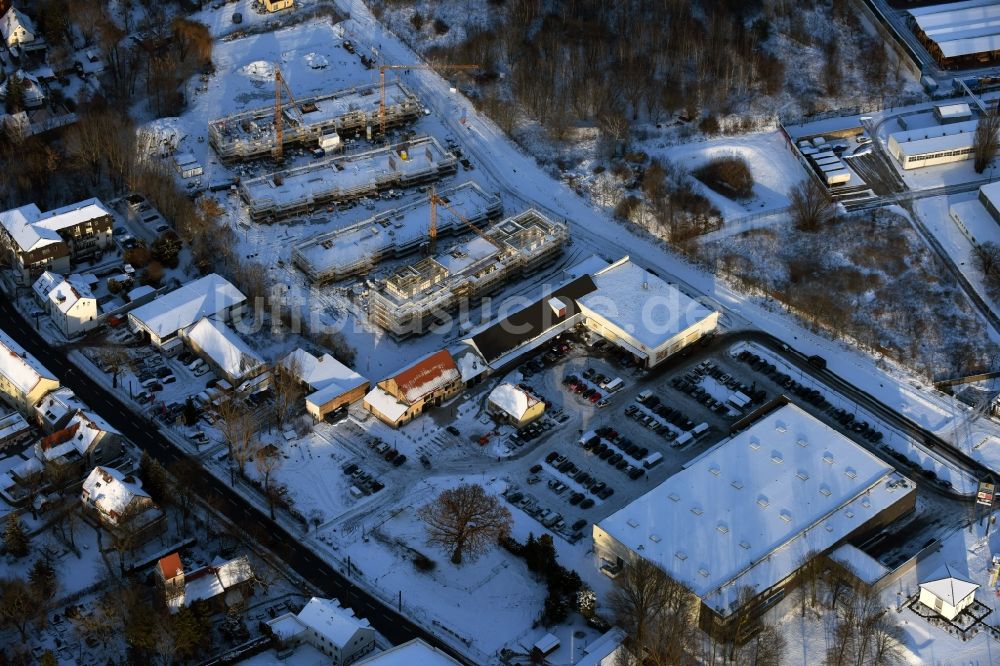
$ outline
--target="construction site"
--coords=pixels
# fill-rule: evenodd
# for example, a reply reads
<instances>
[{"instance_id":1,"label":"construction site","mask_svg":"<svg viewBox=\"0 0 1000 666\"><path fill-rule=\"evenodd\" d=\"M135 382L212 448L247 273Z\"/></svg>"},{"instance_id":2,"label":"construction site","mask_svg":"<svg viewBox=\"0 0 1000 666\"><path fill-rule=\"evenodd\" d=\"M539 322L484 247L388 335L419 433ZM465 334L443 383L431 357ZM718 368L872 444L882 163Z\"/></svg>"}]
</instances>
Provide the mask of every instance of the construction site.
<instances>
[{"instance_id":1,"label":"construction site","mask_svg":"<svg viewBox=\"0 0 1000 666\"><path fill-rule=\"evenodd\" d=\"M311 144L326 148L343 138L363 136L370 139L373 131L396 128L414 122L422 114L422 106L418 98L397 81L386 84L383 98L377 86L353 87L336 92L295 100L284 84L280 72L276 71L276 106L257 108L210 121L208 127L210 143L222 161L227 162L274 156L278 145ZM281 97L282 90L286 92L287 102Z\"/></svg>"},{"instance_id":2,"label":"construction site","mask_svg":"<svg viewBox=\"0 0 1000 666\"><path fill-rule=\"evenodd\" d=\"M432 137L421 137L413 140L361 153L331 158L245 180L240 185L240 195L247 206L250 217L255 220L277 219L310 212L318 206L348 202L397 187L404 188L434 181L457 172L457 158L445 149Z\"/></svg>"},{"instance_id":3,"label":"construction site","mask_svg":"<svg viewBox=\"0 0 1000 666\"><path fill-rule=\"evenodd\" d=\"M380 283L370 292L369 319L397 338L403 338L422 333L464 303L470 305L483 297L494 293L509 281L535 272L558 257L569 238L567 224L547 218L533 208L499 222L482 231L475 229L477 237L467 241L460 241L438 254L402 268Z\"/></svg>"},{"instance_id":4,"label":"construction site","mask_svg":"<svg viewBox=\"0 0 1000 666\"><path fill-rule=\"evenodd\" d=\"M292 257L294 264L315 284L329 283L370 272L378 263L388 259L402 257L429 246L437 236L458 235L469 231L469 226L480 227L501 216L503 208L499 197L485 192L472 181L429 195L427 200L383 212L344 228L320 234L305 240L293 248ZM446 209L445 214L438 215L438 205Z\"/></svg>"}]
</instances>

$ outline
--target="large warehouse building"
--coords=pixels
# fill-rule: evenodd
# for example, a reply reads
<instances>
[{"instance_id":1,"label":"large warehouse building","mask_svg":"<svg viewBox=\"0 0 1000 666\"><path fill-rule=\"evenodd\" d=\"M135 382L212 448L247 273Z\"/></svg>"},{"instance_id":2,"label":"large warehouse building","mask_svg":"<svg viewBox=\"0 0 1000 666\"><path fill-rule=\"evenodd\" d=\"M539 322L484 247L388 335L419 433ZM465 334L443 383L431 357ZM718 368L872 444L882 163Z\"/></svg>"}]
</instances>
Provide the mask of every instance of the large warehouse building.
<instances>
[{"instance_id":1,"label":"large warehouse building","mask_svg":"<svg viewBox=\"0 0 1000 666\"><path fill-rule=\"evenodd\" d=\"M762 612L782 599L809 555L827 553L839 545L879 529L915 509L916 486L870 452L792 404L780 404L756 422L693 461L688 467L594 526L595 551L602 570L612 577L639 557L651 560L700 599L699 623L707 632L724 628L741 607L738 600L744 588L754 591L753 612Z\"/></svg>"},{"instance_id":2,"label":"large warehouse building","mask_svg":"<svg viewBox=\"0 0 1000 666\"><path fill-rule=\"evenodd\" d=\"M987 65L1000 59L1000 5L994 0L967 0L962 2L953 2L908 10L913 30L916 35L941 66L947 68Z\"/></svg>"}]
</instances>

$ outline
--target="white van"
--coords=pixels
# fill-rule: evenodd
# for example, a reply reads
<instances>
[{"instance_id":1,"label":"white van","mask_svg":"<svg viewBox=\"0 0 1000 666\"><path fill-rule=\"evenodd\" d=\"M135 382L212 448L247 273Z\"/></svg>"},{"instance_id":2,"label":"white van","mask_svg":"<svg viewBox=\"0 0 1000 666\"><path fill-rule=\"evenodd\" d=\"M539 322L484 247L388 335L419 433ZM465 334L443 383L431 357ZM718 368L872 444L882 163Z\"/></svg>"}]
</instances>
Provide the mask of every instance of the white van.
<instances>
[{"instance_id":1,"label":"white van","mask_svg":"<svg viewBox=\"0 0 1000 666\"><path fill-rule=\"evenodd\" d=\"M624 385L623 380L617 377L604 383L602 386L608 393L612 393L617 391L621 389Z\"/></svg>"},{"instance_id":2,"label":"white van","mask_svg":"<svg viewBox=\"0 0 1000 666\"><path fill-rule=\"evenodd\" d=\"M636 396L635 400L641 404L644 404L654 393L650 390L644 390Z\"/></svg>"},{"instance_id":3,"label":"white van","mask_svg":"<svg viewBox=\"0 0 1000 666\"><path fill-rule=\"evenodd\" d=\"M706 422L702 422L694 427L690 432L693 437L698 437L707 432L709 428L709 424Z\"/></svg>"},{"instance_id":4,"label":"white van","mask_svg":"<svg viewBox=\"0 0 1000 666\"><path fill-rule=\"evenodd\" d=\"M727 402L738 409L745 409L750 403L750 398L740 391L737 391L728 397Z\"/></svg>"},{"instance_id":5,"label":"white van","mask_svg":"<svg viewBox=\"0 0 1000 666\"><path fill-rule=\"evenodd\" d=\"M662 454L658 452L654 452L645 458L642 463L644 468L650 469L662 462L663 458Z\"/></svg>"},{"instance_id":6,"label":"white van","mask_svg":"<svg viewBox=\"0 0 1000 666\"><path fill-rule=\"evenodd\" d=\"M691 432L684 432L675 439L671 444L672 447L678 448L683 446L691 442L694 438Z\"/></svg>"}]
</instances>

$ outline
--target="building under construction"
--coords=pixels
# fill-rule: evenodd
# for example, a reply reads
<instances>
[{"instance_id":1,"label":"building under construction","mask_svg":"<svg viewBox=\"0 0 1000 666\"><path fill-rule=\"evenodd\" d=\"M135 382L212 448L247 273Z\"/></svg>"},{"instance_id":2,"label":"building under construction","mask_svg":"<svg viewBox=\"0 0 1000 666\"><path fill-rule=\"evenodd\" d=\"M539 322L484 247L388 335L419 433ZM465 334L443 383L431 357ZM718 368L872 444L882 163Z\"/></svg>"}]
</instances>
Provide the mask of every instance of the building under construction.
<instances>
[{"instance_id":1,"label":"building under construction","mask_svg":"<svg viewBox=\"0 0 1000 666\"><path fill-rule=\"evenodd\" d=\"M292 257L295 264L314 283L327 283L370 272L380 261L408 255L428 245L430 237L431 203L426 200L384 212L346 227L317 235L300 243L293 248ZM470 181L453 188L437 192L436 197L447 203L449 210L439 214L436 223L436 235L458 235L470 231L466 223L480 227L502 215L502 203L498 196L485 193L476 183Z\"/></svg>"},{"instance_id":2,"label":"building under construction","mask_svg":"<svg viewBox=\"0 0 1000 666\"><path fill-rule=\"evenodd\" d=\"M269 218L275 219L312 212L318 206L352 201L368 195L374 195L395 187L403 188L434 181L457 171L457 159L432 137L422 137L413 140L362 153L331 158L246 180L241 183L239 190L253 220Z\"/></svg>"},{"instance_id":3,"label":"building under construction","mask_svg":"<svg viewBox=\"0 0 1000 666\"><path fill-rule=\"evenodd\" d=\"M497 291L509 281L532 273L558 257L569 238L567 225L549 219L533 209L492 225L472 239L455 244L442 253L402 268L379 285L370 295L369 318L398 339L422 333L464 303L472 303Z\"/></svg>"},{"instance_id":4,"label":"building under construction","mask_svg":"<svg viewBox=\"0 0 1000 666\"><path fill-rule=\"evenodd\" d=\"M379 132L379 86L369 85L282 103L282 145L305 144L319 144L322 137L336 133L343 138L367 136L369 131ZM269 106L246 111L210 121L208 126L210 143L220 158L225 162L270 156L276 147L275 106ZM401 126L415 121L422 113L422 106L418 98L398 82L386 84L385 125L387 129Z\"/></svg>"}]
</instances>

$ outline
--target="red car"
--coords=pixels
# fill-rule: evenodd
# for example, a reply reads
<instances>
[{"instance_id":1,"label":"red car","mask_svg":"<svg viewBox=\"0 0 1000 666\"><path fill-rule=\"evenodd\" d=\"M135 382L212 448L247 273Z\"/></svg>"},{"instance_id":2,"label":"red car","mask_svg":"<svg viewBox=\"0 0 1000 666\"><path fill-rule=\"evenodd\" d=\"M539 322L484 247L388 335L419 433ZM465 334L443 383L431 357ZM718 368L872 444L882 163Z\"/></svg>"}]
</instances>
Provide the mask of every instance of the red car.
<instances>
[{"instance_id":1,"label":"red car","mask_svg":"<svg viewBox=\"0 0 1000 666\"><path fill-rule=\"evenodd\" d=\"M590 396L588 400L592 403L595 403L600 400L602 396L600 392L596 392Z\"/></svg>"}]
</instances>

